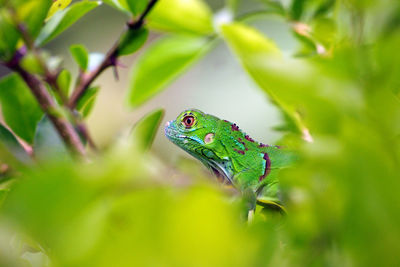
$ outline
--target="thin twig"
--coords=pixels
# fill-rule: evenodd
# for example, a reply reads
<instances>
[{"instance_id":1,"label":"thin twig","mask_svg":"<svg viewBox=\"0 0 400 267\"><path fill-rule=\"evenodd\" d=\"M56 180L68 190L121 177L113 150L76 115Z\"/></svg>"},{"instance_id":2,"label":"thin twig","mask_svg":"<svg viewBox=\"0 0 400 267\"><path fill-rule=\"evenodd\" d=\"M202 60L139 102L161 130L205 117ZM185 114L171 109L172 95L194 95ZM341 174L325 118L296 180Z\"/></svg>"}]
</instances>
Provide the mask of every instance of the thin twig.
<instances>
[{"instance_id":1,"label":"thin twig","mask_svg":"<svg viewBox=\"0 0 400 267\"><path fill-rule=\"evenodd\" d=\"M111 48L107 53L103 61L97 68L92 71L88 73L81 73L78 79L78 83L75 89L68 102L67 106L71 109L75 108L79 100L89 88L92 82L106 69L111 66L116 66L117 62L118 52L120 41L119 39ZM154 6L158 0L151 0L146 7L146 8L137 20L127 23L128 27L129 28L125 31L136 30L143 26L145 18Z\"/></svg>"},{"instance_id":2,"label":"thin twig","mask_svg":"<svg viewBox=\"0 0 400 267\"><path fill-rule=\"evenodd\" d=\"M69 110L73 123L79 132L85 139L88 143L91 148L96 151L98 149L97 148L93 140L90 135L86 125L85 124L81 119L79 114L73 110L69 109L66 105L67 105L68 99L59 86L57 82L57 78L59 74L59 71L55 76L54 74L50 72L50 71L45 64L44 66L45 72L45 80L53 89L59 96L64 107L66 107L68 111Z\"/></svg>"}]
</instances>

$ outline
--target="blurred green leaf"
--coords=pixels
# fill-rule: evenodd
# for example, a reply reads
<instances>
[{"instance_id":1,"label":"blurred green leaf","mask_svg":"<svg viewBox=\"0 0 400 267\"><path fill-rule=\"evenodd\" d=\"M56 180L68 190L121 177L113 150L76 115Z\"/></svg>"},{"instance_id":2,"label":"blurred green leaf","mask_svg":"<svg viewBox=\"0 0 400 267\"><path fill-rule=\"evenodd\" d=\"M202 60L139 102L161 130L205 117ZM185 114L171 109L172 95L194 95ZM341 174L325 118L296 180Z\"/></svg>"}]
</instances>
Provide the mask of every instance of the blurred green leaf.
<instances>
[{"instance_id":1,"label":"blurred green leaf","mask_svg":"<svg viewBox=\"0 0 400 267\"><path fill-rule=\"evenodd\" d=\"M313 39L310 35L303 35L293 31L294 36L296 37L299 42L300 40L300 48L295 54L296 57L309 56L315 55L317 52L317 45Z\"/></svg>"},{"instance_id":2,"label":"blurred green leaf","mask_svg":"<svg viewBox=\"0 0 400 267\"><path fill-rule=\"evenodd\" d=\"M296 128L291 128L292 131L299 133L303 133L307 130L302 121L294 106L291 105L280 98L280 90L283 88L274 87L270 85L268 80L258 68L261 62L268 62L281 61L281 52L274 42L270 40L254 29L240 23L234 23L222 26L222 33L225 39L234 52L239 58L246 70L259 86L268 94L271 99L283 112L286 118L290 119L293 122L289 125L296 125Z\"/></svg>"},{"instance_id":3,"label":"blurred green leaf","mask_svg":"<svg viewBox=\"0 0 400 267\"><path fill-rule=\"evenodd\" d=\"M322 18L320 19L315 19L313 23L312 24L312 35L318 42L327 47L329 47L335 44L337 32L337 27L335 23L332 19Z\"/></svg>"},{"instance_id":4,"label":"blurred green leaf","mask_svg":"<svg viewBox=\"0 0 400 267\"><path fill-rule=\"evenodd\" d=\"M149 1L147 0L124 0L122 1L126 1L130 11L131 11L133 15L137 15L143 12L145 9Z\"/></svg>"},{"instance_id":5,"label":"blurred green leaf","mask_svg":"<svg viewBox=\"0 0 400 267\"><path fill-rule=\"evenodd\" d=\"M128 14L130 13L127 5L126 0L103 0L103 2L112 7L118 10Z\"/></svg>"},{"instance_id":6,"label":"blurred green leaf","mask_svg":"<svg viewBox=\"0 0 400 267\"><path fill-rule=\"evenodd\" d=\"M322 17L326 15L327 13L333 9L337 1L335 0L323 0L319 5L316 9L314 14L314 18Z\"/></svg>"},{"instance_id":7,"label":"blurred green leaf","mask_svg":"<svg viewBox=\"0 0 400 267\"><path fill-rule=\"evenodd\" d=\"M306 3L306 1L302 0L292 0L290 10L290 15L292 20L296 21L300 20L303 13L304 7Z\"/></svg>"},{"instance_id":8,"label":"blurred green leaf","mask_svg":"<svg viewBox=\"0 0 400 267\"><path fill-rule=\"evenodd\" d=\"M136 146L142 151L148 151L151 147L160 124L163 118L165 112L164 109L156 109L142 118L142 119L135 124L132 130L131 134L131 138Z\"/></svg>"},{"instance_id":9,"label":"blurred green leaf","mask_svg":"<svg viewBox=\"0 0 400 267\"><path fill-rule=\"evenodd\" d=\"M148 24L150 28L153 28L158 30L170 32L187 33L202 34L200 35L210 34L213 32L212 19L212 14L208 6L201 0L164 0L157 3L149 15L149 19Z\"/></svg>"},{"instance_id":10,"label":"blurred green leaf","mask_svg":"<svg viewBox=\"0 0 400 267\"><path fill-rule=\"evenodd\" d=\"M30 38L35 39L39 33L43 26L44 21L51 6L52 2L51 0L37 0L33 1L25 0L17 0L11 4L16 11L16 20L20 23L25 27L28 34Z\"/></svg>"},{"instance_id":11,"label":"blurred green leaf","mask_svg":"<svg viewBox=\"0 0 400 267\"><path fill-rule=\"evenodd\" d=\"M20 35L14 24L13 24L11 19L10 14L6 9L0 8L0 59L5 61L11 59L12 56L14 52Z\"/></svg>"},{"instance_id":12,"label":"blurred green leaf","mask_svg":"<svg viewBox=\"0 0 400 267\"><path fill-rule=\"evenodd\" d=\"M87 49L82 45L80 44L76 45L71 45L70 48L70 52L74 59L77 63L81 70L86 70L88 65L89 58Z\"/></svg>"},{"instance_id":13,"label":"blurred green leaf","mask_svg":"<svg viewBox=\"0 0 400 267\"><path fill-rule=\"evenodd\" d=\"M89 89L85 91L85 92L79 100L77 104L77 110L81 112L83 116L83 117L87 117L92 109L96 99L98 93L100 88L98 87L90 87Z\"/></svg>"},{"instance_id":14,"label":"blurred green leaf","mask_svg":"<svg viewBox=\"0 0 400 267\"><path fill-rule=\"evenodd\" d=\"M29 156L21 145L17 140L13 134L5 127L1 124L0 125L0 143L6 148L7 148L10 153L16 158L20 161L26 163L30 161L30 157Z\"/></svg>"},{"instance_id":15,"label":"blurred green leaf","mask_svg":"<svg viewBox=\"0 0 400 267\"><path fill-rule=\"evenodd\" d=\"M72 0L53 0L53 2L49 11L46 18L47 20L53 16L57 11L60 11L64 9L70 4Z\"/></svg>"},{"instance_id":16,"label":"blurred green leaf","mask_svg":"<svg viewBox=\"0 0 400 267\"><path fill-rule=\"evenodd\" d=\"M177 190L166 185L152 185L150 171L139 174L137 169L144 164L142 152L138 157L123 160L119 159L119 168L110 169L110 161L102 162L95 162L89 166L78 167L75 163L61 163L32 170L24 174L24 178L13 186L6 199L1 210L1 215L39 243L48 254L51 250L51 265L56 262L62 266L130 266L157 265L180 266L192 265L211 266L259 266L261 262L266 262L277 246L269 246L267 253L262 240L267 237L270 242L278 244L272 227L256 224L252 227L245 227L238 219L238 209L226 200L220 192L209 186L199 184ZM140 183L134 179L120 179L127 174L123 170L129 166L133 176L146 176ZM155 160L151 164L154 173ZM156 248L158 256L153 256Z\"/></svg>"},{"instance_id":17,"label":"blurred green leaf","mask_svg":"<svg viewBox=\"0 0 400 267\"><path fill-rule=\"evenodd\" d=\"M0 208L5 199L9 190L7 189L0 189Z\"/></svg>"},{"instance_id":18,"label":"blurred green leaf","mask_svg":"<svg viewBox=\"0 0 400 267\"><path fill-rule=\"evenodd\" d=\"M69 159L70 155L64 143L59 134L50 120L47 116L43 116L43 117L38 124L36 131L34 140L33 145L34 154L36 159L43 160L58 158L58 160Z\"/></svg>"},{"instance_id":19,"label":"blurred green leaf","mask_svg":"<svg viewBox=\"0 0 400 267\"><path fill-rule=\"evenodd\" d=\"M137 107L158 93L167 86L170 82L176 78L196 60L200 58L210 47L210 42L201 37L187 36L170 36L161 39L152 44L140 57L137 64L133 68L133 72L130 86L128 99L129 103L132 107Z\"/></svg>"},{"instance_id":20,"label":"blurred green leaf","mask_svg":"<svg viewBox=\"0 0 400 267\"><path fill-rule=\"evenodd\" d=\"M57 77L57 84L66 97L67 95L68 97L69 93L71 81L71 76L70 72L66 69L63 69L59 74Z\"/></svg>"},{"instance_id":21,"label":"blurred green leaf","mask_svg":"<svg viewBox=\"0 0 400 267\"><path fill-rule=\"evenodd\" d=\"M42 29L36 41L36 45L41 46L45 44L57 36L72 25L79 19L87 13L99 5L99 2L91 1L81 1L73 4L65 9L58 12L52 17L50 18Z\"/></svg>"},{"instance_id":22,"label":"blurred green leaf","mask_svg":"<svg viewBox=\"0 0 400 267\"><path fill-rule=\"evenodd\" d=\"M136 51L137 50L144 44L148 37L149 31L145 28L142 28L138 29L132 29L128 31L121 37L121 41L118 48L118 55L128 55Z\"/></svg>"},{"instance_id":23,"label":"blurred green leaf","mask_svg":"<svg viewBox=\"0 0 400 267\"><path fill-rule=\"evenodd\" d=\"M22 58L22 59L20 63L23 69L32 74L43 74L44 72L44 70L41 63L35 53L29 52Z\"/></svg>"},{"instance_id":24,"label":"blurred green leaf","mask_svg":"<svg viewBox=\"0 0 400 267\"><path fill-rule=\"evenodd\" d=\"M17 135L29 143L33 142L34 135L37 124L43 114L37 102L23 80L16 74L12 74L7 76L0 81L0 98L3 115L6 123L13 131Z\"/></svg>"},{"instance_id":25,"label":"blurred green leaf","mask_svg":"<svg viewBox=\"0 0 400 267\"><path fill-rule=\"evenodd\" d=\"M286 11L281 1L273 0L258 0L265 4L265 6L269 9L267 10L280 15L285 15L286 13Z\"/></svg>"}]
</instances>

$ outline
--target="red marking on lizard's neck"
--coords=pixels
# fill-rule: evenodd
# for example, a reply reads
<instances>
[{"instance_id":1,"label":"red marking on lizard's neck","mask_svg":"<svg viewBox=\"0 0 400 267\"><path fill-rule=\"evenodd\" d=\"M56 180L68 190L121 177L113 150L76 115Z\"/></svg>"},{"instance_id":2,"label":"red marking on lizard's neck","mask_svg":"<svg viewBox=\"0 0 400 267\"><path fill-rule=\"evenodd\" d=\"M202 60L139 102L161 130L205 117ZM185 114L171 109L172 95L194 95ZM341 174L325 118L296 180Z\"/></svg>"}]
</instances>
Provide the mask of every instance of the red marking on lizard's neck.
<instances>
[{"instance_id":1,"label":"red marking on lizard's neck","mask_svg":"<svg viewBox=\"0 0 400 267\"><path fill-rule=\"evenodd\" d=\"M252 140L251 136L250 138L249 135L245 135L245 139L251 142L255 142L253 138Z\"/></svg>"},{"instance_id":2,"label":"red marking on lizard's neck","mask_svg":"<svg viewBox=\"0 0 400 267\"><path fill-rule=\"evenodd\" d=\"M265 166L264 174L259 177L259 181L261 181L265 179L267 177L271 170L271 161L269 157L268 153L264 153L263 159L266 161Z\"/></svg>"},{"instance_id":3,"label":"red marking on lizard's neck","mask_svg":"<svg viewBox=\"0 0 400 267\"><path fill-rule=\"evenodd\" d=\"M245 153L245 151L241 150L239 150L235 148L234 151L240 154L244 155ZM246 150L247 150L247 149L246 148Z\"/></svg>"},{"instance_id":4,"label":"red marking on lizard's neck","mask_svg":"<svg viewBox=\"0 0 400 267\"><path fill-rule=\"evenodd\" d=\"M234 122L231 126L232 131L239 131L239 128Z\"/></svg>"}]
</instances>

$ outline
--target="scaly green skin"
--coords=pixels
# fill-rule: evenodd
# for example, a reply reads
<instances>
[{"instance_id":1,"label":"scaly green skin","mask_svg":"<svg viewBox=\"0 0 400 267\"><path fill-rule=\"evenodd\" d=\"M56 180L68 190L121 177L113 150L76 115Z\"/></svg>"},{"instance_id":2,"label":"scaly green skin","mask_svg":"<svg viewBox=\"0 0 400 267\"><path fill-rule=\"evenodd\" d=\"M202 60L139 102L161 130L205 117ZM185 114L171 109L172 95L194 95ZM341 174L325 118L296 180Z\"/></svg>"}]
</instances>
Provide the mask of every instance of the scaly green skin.
<instances>
[{"instance_id":1,"label":"scaly green skin","mask_svg":"<svg viewBox=\"0 0 400 267\"><path fill-rule=\"evenodd\" d=\"M282 208L279 198L278 178L278 174L281 169L289 166L295 159L295 155L291 152L281 149L277 146L273 146L265 145L255 141L239 129L237 125L230 122L202 112L198 110L191 109L183 112L173 121L168 122L165 128L165 134L171 141L199 160L208 167L219 177L223 178L226 182L231 184L240 191L248 202L250 210L255 209L256 200L259 205Z\"/></svg>"}]
</instances>

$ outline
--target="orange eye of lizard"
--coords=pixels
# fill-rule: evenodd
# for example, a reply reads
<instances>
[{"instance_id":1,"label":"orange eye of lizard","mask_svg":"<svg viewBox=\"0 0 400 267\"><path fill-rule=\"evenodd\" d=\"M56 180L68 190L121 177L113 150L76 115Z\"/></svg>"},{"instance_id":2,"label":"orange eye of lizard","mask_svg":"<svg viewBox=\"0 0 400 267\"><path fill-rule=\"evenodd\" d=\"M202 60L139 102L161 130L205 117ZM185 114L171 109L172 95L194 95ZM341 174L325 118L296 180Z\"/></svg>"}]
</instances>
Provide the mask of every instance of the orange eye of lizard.
<instances>
[{"instance_id":1,"label":"orange eye of lizard","mask_svg":"<svg viewBox=\"0 0 400 267\"><path fill-rule=\"evenodd\" d=\"M193 116L185 116L182 121L186 128L191 128L189 127L193 126L195 120Z\"/></svg>"}]
</instances>

